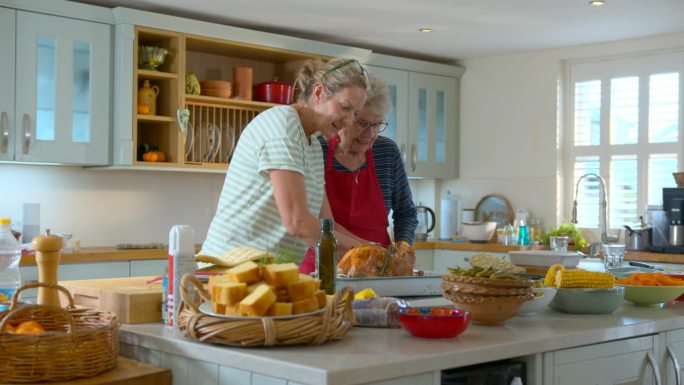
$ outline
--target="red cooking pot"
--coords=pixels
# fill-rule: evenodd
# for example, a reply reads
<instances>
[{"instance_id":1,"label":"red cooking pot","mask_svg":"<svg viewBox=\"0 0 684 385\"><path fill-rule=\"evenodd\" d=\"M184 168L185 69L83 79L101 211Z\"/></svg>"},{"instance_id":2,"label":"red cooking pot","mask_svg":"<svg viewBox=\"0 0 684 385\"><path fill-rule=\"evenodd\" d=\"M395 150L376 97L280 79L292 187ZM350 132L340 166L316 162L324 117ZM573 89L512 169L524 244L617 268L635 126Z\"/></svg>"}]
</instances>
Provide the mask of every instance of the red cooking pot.
<instances>
[{"instance_id":1,"label":"red cooking pot","mask_svg":"<svg viewBox=\"0 0 684 385\"><path fill-rule=\"evenodd\" d=\"M285 82L277 80L275 77L274 79L255 85L254 92L256 100L270 103L285 104L290 104L292 99L293 87L289 84Z\"/></svg>"}]
</instances>

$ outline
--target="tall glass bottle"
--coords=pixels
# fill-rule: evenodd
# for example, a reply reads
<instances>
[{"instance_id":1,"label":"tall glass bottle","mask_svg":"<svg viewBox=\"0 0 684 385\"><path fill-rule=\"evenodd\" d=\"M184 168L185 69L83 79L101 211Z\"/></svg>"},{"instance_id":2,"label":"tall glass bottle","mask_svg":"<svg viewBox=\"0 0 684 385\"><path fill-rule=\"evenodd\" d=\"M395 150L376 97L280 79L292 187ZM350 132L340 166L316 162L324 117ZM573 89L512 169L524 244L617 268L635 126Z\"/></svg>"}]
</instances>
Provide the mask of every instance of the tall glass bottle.
<instances>
[{"instance_id":1,"label":"tall glass bottle","mask_svg":"<svg viewBox=\"0 0 684 385\"><path fill-rule=\"evenodd\" d=\"M320 220L320 234L315 246L316 262L316 275L321 282L320 287L329 295L335 294L335 287L337 268L337 252L338 244L333 232L334 228L334 222L332 218L325 218Z\"/></svg>"}]
</instances>

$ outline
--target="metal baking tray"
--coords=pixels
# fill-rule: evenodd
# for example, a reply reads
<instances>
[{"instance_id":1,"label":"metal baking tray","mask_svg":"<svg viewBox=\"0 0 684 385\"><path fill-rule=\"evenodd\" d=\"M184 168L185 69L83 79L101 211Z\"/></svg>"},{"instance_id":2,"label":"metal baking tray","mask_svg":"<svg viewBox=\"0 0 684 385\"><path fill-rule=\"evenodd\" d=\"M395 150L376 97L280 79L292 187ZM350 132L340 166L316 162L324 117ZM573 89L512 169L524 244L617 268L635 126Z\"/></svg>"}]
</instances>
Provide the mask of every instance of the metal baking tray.
<instances>
[{"instance_id":1,"label":"metal baking tray","mask_svg":"<svg viewBox=\"0 0 684 385\"><path fill-rule=\"evenodd\" d=\"M336 290L340 290L345 286L351 286L356 293L367 288L373 289L379 296L386 297L407 297L430 296L442 296L441 280L441 275L433 272L425 272L424 275L409 276L391 277L363 278L349 278L337 277Z\"/></svg>"}]
</instances>

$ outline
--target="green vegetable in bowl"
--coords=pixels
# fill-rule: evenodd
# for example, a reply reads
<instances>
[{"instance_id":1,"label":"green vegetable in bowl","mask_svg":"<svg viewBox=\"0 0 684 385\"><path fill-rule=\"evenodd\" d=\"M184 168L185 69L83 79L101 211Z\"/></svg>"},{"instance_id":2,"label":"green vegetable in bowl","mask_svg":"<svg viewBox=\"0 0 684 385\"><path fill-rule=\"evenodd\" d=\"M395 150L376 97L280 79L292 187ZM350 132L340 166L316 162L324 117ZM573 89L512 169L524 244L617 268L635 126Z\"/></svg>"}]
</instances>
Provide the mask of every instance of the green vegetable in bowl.
<instances>
[{"instance_id":1,"label":"green vegetable in bowl","mask_svg":"<svg viewBox=\"0 0 684 385\"><path fill-rule=\"evenodd\" d=\"M549 246L551 236L569 236L569 243L572 243L574 246L574 250L577 251L581 249L587 245L586 240L575 226L573 223L563 223L557 228L545 233L542 241L543 245Z\"/></svg>"}]
</instances>

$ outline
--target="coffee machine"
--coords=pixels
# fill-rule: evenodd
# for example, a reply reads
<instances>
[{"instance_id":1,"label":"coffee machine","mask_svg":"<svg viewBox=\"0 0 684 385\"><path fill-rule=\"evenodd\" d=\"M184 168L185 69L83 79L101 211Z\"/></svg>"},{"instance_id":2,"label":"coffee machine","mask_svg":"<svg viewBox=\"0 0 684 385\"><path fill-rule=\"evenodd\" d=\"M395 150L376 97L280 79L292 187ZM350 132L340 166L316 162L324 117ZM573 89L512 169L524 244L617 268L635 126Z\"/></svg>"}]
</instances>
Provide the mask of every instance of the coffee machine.
<instances>
[{"instance_id":1,"label":"coffee machine","mask_svg":"<svg viewBox=\"0 0 684 385\"><path fill-rule=\"evenodd\" d=\"M656 252L684 254L684 188L663 188L663 210L654 212L652 219L653 224L652 233L652 245L650 250Z\"/></svg>"}]
</instances>

